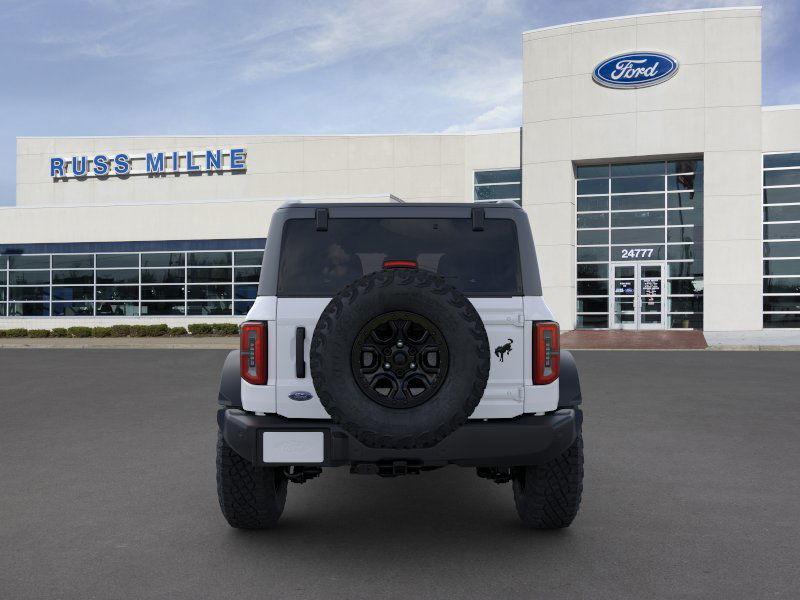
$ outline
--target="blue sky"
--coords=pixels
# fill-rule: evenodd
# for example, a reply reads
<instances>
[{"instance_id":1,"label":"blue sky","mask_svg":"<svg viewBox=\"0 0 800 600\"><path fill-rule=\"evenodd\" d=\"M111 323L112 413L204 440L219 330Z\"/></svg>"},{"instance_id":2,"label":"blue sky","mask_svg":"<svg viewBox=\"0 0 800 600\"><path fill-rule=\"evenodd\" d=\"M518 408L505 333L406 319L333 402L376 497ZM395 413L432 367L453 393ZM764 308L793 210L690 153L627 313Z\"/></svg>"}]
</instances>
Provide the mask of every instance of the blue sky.
<instances>
[{"instance_id":1,"label":"blue sky","mask_svg":"<svg viewBox=\"0 0 800 600\"><path fill-rule=\"evenodd\" d=\"M593 0L465 1L433 0L326 2L204 2L145 0L127 3L116 0L70 1L0 0L0 50L3 56L0 101L0 205L15 202L15 136L432 132L513 127L521 124L521 33L527 29L581 20L629 14L703 7L753 5L753 0ZM800 73L795 58L800 55L800 1L768 0L764 1L763 104L800 103Z\"/></svg>"}]
</instances>

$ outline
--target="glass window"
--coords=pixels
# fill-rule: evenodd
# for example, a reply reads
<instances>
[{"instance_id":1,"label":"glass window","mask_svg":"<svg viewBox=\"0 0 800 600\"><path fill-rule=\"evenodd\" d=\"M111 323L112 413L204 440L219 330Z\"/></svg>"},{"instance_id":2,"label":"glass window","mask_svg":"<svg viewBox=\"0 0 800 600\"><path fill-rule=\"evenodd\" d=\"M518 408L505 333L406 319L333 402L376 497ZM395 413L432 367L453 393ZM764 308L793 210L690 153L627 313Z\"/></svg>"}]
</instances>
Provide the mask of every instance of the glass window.
<instances>
[{"instance_id":1,"label":"glass window","mask_svg":"<svg viewBox=\"0 0 800 600\"><path fill-rule=\"evenodd\" d=\"M143 268L150 267L181 267L185 265L185 255L181 252L174 253L141 253L141 265Z\"/></svg>"},{"instance_id":2,"label":"glass window","mask_svg":"<svg viewBox=\"0 0 800 600\"><path fill-rule=\"evenodd\" d=\"M65 255L52 255L52 269L90 269L94 267L94 256L90 254L69 254Z\"/></svg>"},{"instance_id":3,"label":"glass window","mask_svg":"<svg viewBox=\"0 0 800 600\"><path fill-rule=\"evenodd\" d=\"M696 192L676 192L667 194L667 204L668 208L698 208L702 206L703 198L703 193L695 191Z\"/></svg>"},{"instance_id":4,"label":"glass window","mask_svg":"<svg viewBox=\"0 0 800 600\"><path fill-rule=\"evenodd\" d=\"M608 247L579 247L577 250L577 262L585 262L608 261L609 253Z\"/></svg>"},{"instance_id":5,"label":"glass window","mask_svg":"<svg viewBox=\"0 0 800 600\"><path fill-rule=\"evenodd\" d=\"M237 299L242 299L251 300L257 297L258 285L236 285L235 290L234 297Z\"/></svg>"},{"instance_id":6,"label":"glass window","mask_svg":"<svg viewBox=\"0 0 800 600\"><path fill-rule=\"evenodd\" d=\"M669 245L667 248L667 260L675 260L690 259L694 257L693 252L693 247L690 243L685 245Z\"/></svg>"},{"instance_id":7,"label":"glass window","mask_svg":"<svg viewBox=\"0 0 800 600\"><path fill-rule=\"evenodd\" d=\"M698 220L702 215L702 211L691 209L684 209L680 210L671 210L667 211L667 225L690 225L700 224Z\"/></svg>"},{"instance_id":8,"label":"glass window","mask_svg":"<svg viewBox=\"0 0 800 600\"><path fill-rule=\"evenodd\" d=\"M577 212L586 211L591 211L608 210L608 197L586 197L582 198L577 198Z\"/></svg>"},{"instance_id":9,"label":"glass window","mask_svg":"<svg viewBox=\"0 0 800 600\"><path fill-rule=\"evenodd\" d=\"M52 271L52 284L92 284L94 281L94 270L67 270L65 271Z\"/></svg>"},{"instance_id":10,"label":"glass window","mask_svg":"<svg viewBox=\"0 0 800 600\"><path fill-rule=\"evenodd\" d=\"M577 281L577 293L579 296L588 295L608 295L608 281Z\"/></svg>"},{"instance_id":11,"label":"glass window","mask_svg":"<svg viewBox=\"0 0 800 600\"><path fill-rule=\"evenodd\" d=\"M0 271L0 286L5 286L6 284L7 279L5 271Z\"/></svg>"},{"instance_id":12,"label":"glass window","mask_svg":"<svg viewBox=\"0 0 800 600\"><path fill-rule=\"evenodd\" d=\"M667 177L667 190L697 190L702 189L702 178L697 177L693 174L685 174L681 175L671 175Z\"/></svg>"},{"instance_id":13,"label":"glass window","mask_svg":"<svg viewBox=\"0 0 800 600\"><path fill-rule=\"evenodd\" d=\"M693 264L690 260L689 262L676 262L668 264L668 275L671 277L690 276L694 275L693 270Z\"/></svg>"},{"instance_id":14,"label":"glass window","mask_svg":"<svg viewBox=\"0 0 800 600\"><path fill-rule=\"evenodd\" d=\"M143 285L141 288L141 301L183 299L185 296L185 286L181 285L163 285L159 286L155 285Z\"/></svg>"},{"instance_id":15,"label":"glass window","mask_svg":"<svg viewBox=\"0 0 800 600\"><path fill-rule=\"evenodd\" d=\"M259 282L260 267L238 267L234 269L234 280L237 282Z\"/></svg>"},{"instance_id":16,"label":"glass window","mask_svg":"<svg viewBox=\"0 0 800 600\"><path fill-rule=\"evenodd\" d=\"M8 316L49 316L49 303L24 302L8 303Z\"/></svg>"},{"instance_id":17,"label":"glass window","mask_svg":"<svg viewBox=\"0 0 800 600\"><path fill-rule=\"evenodd\" d=\"M608 315L577 315L577 327L589 329L596 328L608 328Z\"/></svg>"},{"instance_id":18,"label":"glass window","mask_svg":"<svg viewBox=\"0 0 800 600\"><path fill-rule=\"evenodd\" d=\"M800 275L800 259L796 260L770 260L764 261L764 275Z\"/></svg>"},{"instance_id":19,"label":"glass window","mask_svg":"<svg viewBox=\"0 0 800 600\"><path fill-rule=\"evenodd\" d=\"M611 196L611 206L612 210L632 210L655 209L660 209L664 208L664 194L638 194L640 195L620 196Z\"/></svg>"},{"instance_id":20,"label":"glass window","mask_svg":"<svg viewBox=\"0 0 800 600\"><path fill-rule=\"evenodd\" d=\"M521 184L496 184L498 185L475 186L474 191L474 197L475 201L497 200L506 199L517 199L521 198Z\"/></svg>"},{"instance_id":21,"label":"glass window","mask_svg":"<svg viewBox=\"0 0 800 600\"><path fill-rule=\"evenodd\" d=\"M263 251L237 251L234 255L235 264L238 266L243 266L248 265L261 267L263 259Z\"/></svg>"},{"instance_id":22,"label":"glass window","mask_svg":"<svg viewBox=\"0 0 800 600\"><path fill-rule=\"evenodd\" d=\"M604 194L608 194L608 179L594 179L592 180L577 180L577 191L578 195Z\"/></svg>"},{"instance_id":23,"label":"glass window","mask_svg":"<svg viewBox=\"0 0 800 600\"><path fill-rule=\"evenodd\" d=\"M474 180L475 184L513 183L517 183L521 181L521 169L504 169L500 170L476 171L474 175Z\"/></svg>"},{"instance_id":24,"label":"glass window","mask_svg":"<svg viewBox=\"0 0 800 600\"><path fill-rule=\"evenodd\" d=\"M114 254L96 254L96 268L114 268L135 267L139 267L139 258L138 254L127 254L118 253Z\"/></svg>"},{"instance_id":25,"label":"glass window","mask_svg":"<svg viewBox=\"0 0 800 600\"><path fill-rule=\"evenodd\" d=\"M785 153L781 154L764 155L764 167L766 168L787 167L800 166L800 153Z\"/></svg>"},{"instance_id":26,"label":"glass window","mask_svg":"<svg viewBox=\"0 0 800 600\"><path fill-rule=\"evenodd\" d=\"M50 283L50 275L49 271L11 271L9 274L9 285L46 285Z\"/></svg>"},{"instance_id":27,"label":"glass window","mask_svg":"<svg viewBox=\"0 0 800 600\"><path fill-rule=\"evenodd\" d=\"M100 301L96 303L96 314L99 316L139 316L139 306L137 302L116 302Z\"/></svg>"},{"instance_id":28,"label":"glass window","mask_svg":"<svg viewBox=\"0 0 800 600\"><path fill-rule=\"evenodd\" d=\"M186 274L184 268L174 268L172 269L142 269L141 273L142 283L184 283Z\"/></svg>"},{"instance_id":29,"label":"glass window","mask_svg":"<svg viewBox=\"0 0 800 600\"><path fill-rule=\"evenodd\" d=\"M227 315L231 314L231 301L217 301L215 302L189 302L187 305L188 315L199 316Z\"/></svg>"},{"instance_id":30,"label":"glass window","mask_svg":"<svg viewBox=\"0 0 800 600\"><path fill-rule=\"evenodd\" d=\"M800 187L794 187L790 188L784 188L764 189L763 194L765 204L800 203Z\"/></svg>"},{"instance_id":31,"label":"glass window","mask_svg":"<svg viewBox=\"0 0 800 600\"><path fill-rule=\"evenodd\" d=\"M645 175L664 175L665 171L665 164L662 160L658 162L641 163L619 164L611 164L611 177Z\"/></svg>"},{"instance_id":32,"label":"glass window","mask_svg":"<svg viewBox=\"0 0 800 600\"><path fill-rule=\"evenodd\" d=\"M784 223L780 224L768 224L763 226L764 232L763 230L764 239L800 239L800 223Z\"/></svg>"},{"instance_id":33,"label":"glass window","mask_svg":"<svg viewBox=\"0 0 800 600\"><path fill-rule=\"evenodd\" d=\"M611 193L634 193L641 192L664 191L664 177L656 176L651 176L647 177L611 178Z\"/></svg>"},{"instance_id":34,"label":"glass window","mask_svg":"<svg viewBox=\"0 0 800 600\"><path fill-rule=\"evenodd\" d=\"M667 243L677 243L690 242L694 241L695 231L693 227L671 227L667 229Z\"/></svg>"},{"instance_id":35,"label":"glass window","mask_svg":"<svg viewBox=\"0 0 800 600\"><path fill-rule=\"evenodd\" d=\"M185 306L183 301L177 302L142 302L140 312L141 316L181 316L185 314Z\"/></svg>"},{"instance_id":36,"label":"glass window","mask_svg":"<svg viewBox=\"0 0 800 600\"><path fill-rule=\"evenodd\" d=\"M763 247L764 257L791 257L800 258L800 241L786 241L784 242L764 242Z\"/></svg>"},{"instance_id":37,"label":"glass window","mask_svg":"<svg viewBox=\"0 0 800 600\"><path fill-rule=\"evenodd\" d=\"M115 269L113 270L96 270L96 280L97 284L112 284L116 283L120 284L129 283L139 283L139 269Z\"/></svg>"},{"instance_id":38,"label":"glass window","mask_svg":"<svg viewBox=\"0 0 800 600\"><path fill-rule=\"evenodd\" d=\"M50 255L13 255L8 257L9 269L50 269Z\"/></svg>"},{"instance_id":39,"label":"glass window","mask_svg":"<svg viewBox=\"0 0 800 600\"><path fill-rule=\"evenodd\" d=\"M595 228L608 227L609 219L608 213L601 213L579 214L577 217L577 225L578 229L589 228Z\"/></svg>"},{"instance_id":40,"label":"glass window","mask_svg":"<svg viewBox=\"0 0 800 600\"><path fill-rule=\"evenodd\" d=\"M764 326L770 328L800 328L800 313L794 314L766 314L763 316L764 322Z\"/></svg>"},{"instance_id":41,"label":"glass window","mask_svg":"<svg viewBox=\"0 0 800 600\"><path fill-rule=\"evenodd\" d=\"M608 313L608 298L578 298L577 303L577 312L602 313Z\"/></svg>"},{"instance_id":42,"label":"glass window","mask_svg":"<svg viewBox=\"0 0 800 600\"><path fill-rule=\"evenodd\" d=\"M609 165L605 164L601 165L592 165L578 166L576 169L576 179L591 178L596 178L601 177L608 178L609 174Z\"/></svg>"},{"instance_id":43,"label":"glass window","mask_svg":"<svg viewBox=\"0 0 800 600\"><path fill-rule=\"evenodd\" d=\"M93 300L94 287L90 286L52 286L52 297L54 301L88 300Z\"/></svg>"},{"instance_id":44,"label":"glass window","mask_svg":"<svg viewBox=\"0 0 800 600\"><path fill-rule=\"evenodd\" d=\"M763 291L767 293L800 294L800 277L781 277L779 278L765 278L763 281Z\"/></svg>"},{"instance_id":45,"label":"glass window","mask_svg":"<svg viewBox=\"0 0 800 600\"><path fill-rule=\"evenodd\" d=\"M613 227L635 227L664 225L665 213L662 209L657 211L615 212L612 216L611 223Z\"/></svg>"},{"instance_id":46,"label":"glass window","mask_svg":"<svg viewBox=\"0 0 800 600\"><path fill-rule=\"evenodd\" d=\"M379 269L384 259L398 257L417 261L421 268L436 272L467 294L509 296L521 294L521 279L515 222L507 219L486 219L483 231L473 231L471 218L414 218L392 219L367 218L363 219L330 219L327 232L316 231L313 219L291 219L285 224L278 282L278 296L329 296L366 273ZM414 239L413 252L409 252L409 239Z\"/></svg>"},{"instance_id":47,"label":"glass window","mask_svg":"<svg viewBox=\"0 0 800 600\"><path fill-rule=\"evenodd\" d=\"M702 309L702 305L698 302L702 299L693 297L692 298L684 297L669 297L669 312L700 312Z\"/></svg>"},{"instance_id":48,"label":"glass window","mask_svg":"<svg viewBox=\"0 0 800 600\"><path fill-rule=\"evenodd\" d=\"M608 278L608 265L604 264L579 264L577 267L577 278Z\"/></svg>"},{"instance_id":49,"label":"glass window","mask_svg":"<svg viewBox=\"0 0 800 600\"><path fill-rule=\"evenodd\" d=\"M5 304L0 304L0 316L6 316L6 308L7 308ZM4 293L5 293L4 289L3 292Z\"/></svg>"},{"instance_id":50,"label":"glass window","mask_svg":"<svg viewBox=\"0 0 800 600\"><path fill-rule=\"evenodd\" d=\"M232 264L232 259L231 252L190 252L188 255L188 264L191 266L228 266Z\"/></svg>"},{"instance_id":51,"label":"glass window","mask_svg":"<svg viewBox=\"0 0 800 600\"><path fill-rule=\"evenodd\" d=\"M637 244L634 246L614 246L611 250L611 257L613 261L644 260L664 260L664 245L646 244Z\"/></svg>"},{"instance_id":52,"label":"glass window","mask_svg":"<svg viewBox=\"0 0 800 600\"><path fill-rule=\"evenodd\" d=\"M225 285L190 285L187 289L187 298L190 300L202 300L227 299L231 299L231 284Z\"/></svg>"},{"instance_id":53,"label":"glass window","mask_svg":"<svg viewBox=\"0 0 800 600\"><path fill-rule=\"evenodd\" d=\"M50 294L50 287L9 287L9 299L13 301L44 301L49 300Z\"/></svg>"},{"instance_id":54,"label":"glass window","mask_svg":"<svg viewBox=\"0 0 800 600\"><path fill-rule=\"evenodd\" d=\"M93 316L93 303L89 302L54 302L52 305L52 316L65 316L69 317L74 316Z\"/></svg>"},{"instance_id":55,"label":"glass window","mask_svg":"<svg viewBox=\"0 0 800 600\"><path fill-rule=\"evenodd\" d=\"M668 281L668 288L669 294L675 295L696 294L702 289L702 280L682 279L672 279Z\"/></svg>"},{"instance_id":56,"label":"glass window","mask_svg":"<svg viewBox=\"0 0 800 600\"><path fill-rule=\"evenodd\" d=\"M800 204L793 206L769 206L764 208L764 217L765 221L800 221Z\"/></svg>"},{"instance_id":57,"label":"glass window","mask_svg":"<svg viewBox=\"0 0 800 600\"><path fill-rule=\"evenodd\" d=\"M677 315L669 315L669 327L678 329L682 328L686 329L690 328L695 329L702 329L703 325L703 318L702 314L681 314Z\"/></svg>"},{"instance_id":58,"label":"glass window","mask_svg":"<svg viewBox=\"0 0 800 600\"><path fill-rule=\"evenodd\" d=\"M234 301L234 315L246 315L254 303L251 301Z\"/></svg>"},{"instance_id":59,"label":"glass window","mask_svg":"<svg viewBox=\"0 0 800 600\"><path fill-rule=\"evenodd\" d=\"M608 244L608 232L607 228L602 230L579 230L577 233L577 244L584 245Z\"/></svg>"},{"instance_id":60,"label":"glass window","mask_svg":"<svg viewBox=\"0 0 800 600\"><path fill-rule=\"evenodd\" d=\"M614 244L656 243L664 241L664 228L651 228L649 229L612 229L611 234L611 243Z\"/></svg>"},{"instance_id":61,"label":"glass window","mask_svg":"<svg viewBox=\"0 0 800 600\"><path fill-rule=\"evenodd\" d=\"M123 300L138 300L139 296L139 290L138 286L97 286L96 291L96 299L109 301L114 300L118 301Z\"/></svg>"},{"instance_id":62,"label":"glass window","mask_svg":"<svg viewBox=\"0 0 800 600\"><path fill-rule=\"evenodd\" d=\"M231 282L231 268L188 268L188 283L202 283L207 282L211 283L218 282Z\"/></svg>"},{"instance_id":63,"label":"glass window","mask_svg":"<svg viewBox=\"0 0 800 600\"><path fill-rule=\"evenodd\" d=\"M800 185L800 169L794 169L790 170L766 171L764 173L764 186L793 185Z\"/></svg>"},{"instance_id":64,"label":"glass window","mask_svg":"<svg viewBox=\"0 0 800 600\"><path fill-rule=\"evenodd\" d=\"M702 172L703 168L703 160L679 160L677 161L673 161L667 162L667 173L670 174Z\"/></svg>"},{"instance_id":65,"label":"glass window","mask_svg":"<svg viewBox=\"0 0 800 600\"><path fill-rule=\"evenodd\" d=\"M7 268L8 260L7 256L3 255L0 255L0 270L4 270Z\"/></svg>"},{"instance_id":66,"label":"glass window","mask_svg":"<svg viewBox=\"0 0 800 600\"><path fill-rule=\"evenodd\" d=\"M789 311L794 312L800 312L800 296L765 296L763 299L763 307L764 311L781 311L785 312Z\"/></svg>"}]
</instances>

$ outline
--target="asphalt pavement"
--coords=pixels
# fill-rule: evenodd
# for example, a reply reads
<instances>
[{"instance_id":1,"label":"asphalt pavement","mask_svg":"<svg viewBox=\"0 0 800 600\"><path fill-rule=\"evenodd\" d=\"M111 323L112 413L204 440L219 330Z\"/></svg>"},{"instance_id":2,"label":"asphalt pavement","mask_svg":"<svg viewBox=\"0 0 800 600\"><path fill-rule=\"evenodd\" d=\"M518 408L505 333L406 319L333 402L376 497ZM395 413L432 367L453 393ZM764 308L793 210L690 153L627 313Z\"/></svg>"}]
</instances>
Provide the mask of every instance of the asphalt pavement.
<instances>
[{"instance_id":1,"label":"asphalt pavement","mask_svg":"<svg viewBox=\"0 0 800 600\"><path fill-rule=\"evenodd\" d=\"M0 598L116 599L381 598L589 598L593 599L712 598L798 598L800 577L800 354L793 352L576 352L585 400L586 473L583 508L570 529L553 532L527 531L516 518L509 485L500 486L455 467L395 479L350 475L346 469L331 470L303 485L290 485L286 512L277 530L245 533L228 528L218 509L214 479L216 388L224 350L3 350L0 355Z\"/></svg>"}]
</instances>

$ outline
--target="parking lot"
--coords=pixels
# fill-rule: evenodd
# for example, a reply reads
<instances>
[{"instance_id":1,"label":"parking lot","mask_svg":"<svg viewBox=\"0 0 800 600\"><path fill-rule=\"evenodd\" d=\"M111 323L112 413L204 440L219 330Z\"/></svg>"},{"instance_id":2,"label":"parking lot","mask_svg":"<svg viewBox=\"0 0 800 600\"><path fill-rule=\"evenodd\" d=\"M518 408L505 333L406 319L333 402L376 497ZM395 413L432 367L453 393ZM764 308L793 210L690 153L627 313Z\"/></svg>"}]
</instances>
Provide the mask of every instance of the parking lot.
<instances>
[{"instance_id":1,"label":"parking lot","mask_svg":"<svg viewBox=\"0 0 800 600\"><path fill-rule=\"evenodd\" d=\"M570 530L544 533L523 529L514 510L510 488L477 478L471 470L452 468L396 479L351 475L345 470L331 470L307 484L290 486L285 516L276 531L237 532L226 525L217 506L214 477L216 387L224 350L1 350L0 441L0 598L482 598L795 598L800 577L800 468L799 354L792 352L577 352L585 403L586 477L582 510Z\"/></svg>"}]
</instances>

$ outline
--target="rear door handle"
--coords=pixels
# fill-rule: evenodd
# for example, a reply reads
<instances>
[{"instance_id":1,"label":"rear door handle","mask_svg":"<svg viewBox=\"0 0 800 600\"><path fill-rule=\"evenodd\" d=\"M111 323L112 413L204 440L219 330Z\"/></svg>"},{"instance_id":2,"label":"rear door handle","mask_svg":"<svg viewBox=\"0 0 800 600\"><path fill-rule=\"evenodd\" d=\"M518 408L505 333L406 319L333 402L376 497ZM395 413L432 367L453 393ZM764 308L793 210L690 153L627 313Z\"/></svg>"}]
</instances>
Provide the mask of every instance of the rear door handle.
<instances>
[{"instance_id":1,"label":"rear door handle","mask_svg":"<svg viewBox=\"0 0 800 600\"><path fill-rule=\"evenodd\" d=\"M304 355L305 333L305 327L296 327L296 344L295 348L296 368L296 378L305 378L306 374L306 367Z\"/></svg>"}]
</instances>

